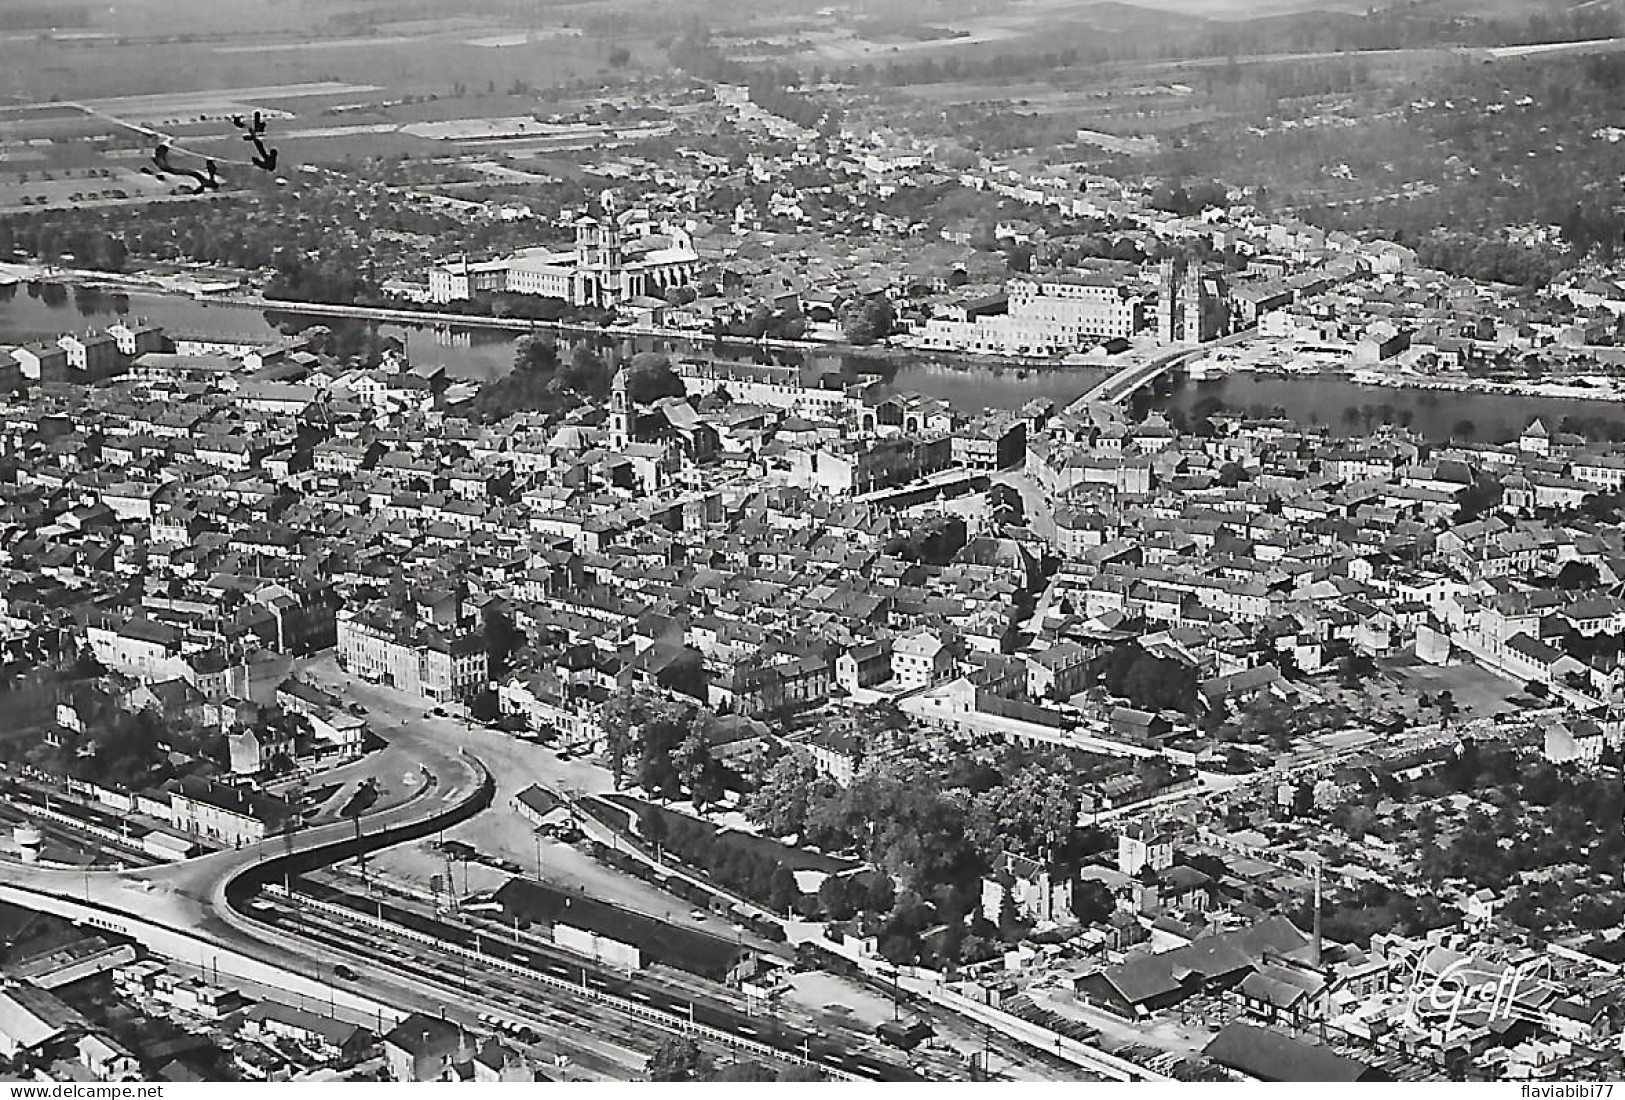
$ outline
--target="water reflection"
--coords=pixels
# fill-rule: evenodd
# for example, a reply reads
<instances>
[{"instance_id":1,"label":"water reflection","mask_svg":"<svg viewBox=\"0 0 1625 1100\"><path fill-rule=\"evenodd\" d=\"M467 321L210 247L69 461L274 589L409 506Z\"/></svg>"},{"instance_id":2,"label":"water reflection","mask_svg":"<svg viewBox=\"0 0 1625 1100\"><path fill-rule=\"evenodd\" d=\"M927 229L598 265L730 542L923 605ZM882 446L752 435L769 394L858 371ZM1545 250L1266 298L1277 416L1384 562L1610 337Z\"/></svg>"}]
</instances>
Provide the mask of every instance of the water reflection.
<instances>
[{"instance_id":1,"label":"water reflection","mask_svg":"<svg viewBox=\"0 0 1625 1100\"><path fill-rule=\"evenodd\" d=\"M1176 382L1150 402L1191 418L1220 407L1243 412L1280 415L1342 435L1362 435L1381 424L1405 424L1431 440L1503 441L1514 437L1537 415L1557 430L1581 428L1592 438L1625 438L1625 406L1591 400L1361 387L1340 376L1235 375L1198 382ZM24 296L14 286L0 287L0 344L52 338L92 321L106 324L128 314L164 328L172 337L252 342L318 325L353 328L358 344L389 337L401 342L412 362L443 365L452 376L478 382L509 371L520 333L463 326L406 325L318 318L164 295L76 290L54 282L29 282ZM612 332L572 334L538 330L538 334L555 339L565 355L583 344L612 362L624 362L642 350L837 371L852 380L874 376L904 389L938 397L964 409L1018 409L1038 397L1065 405L1102 378L1106 369L950 363L932 357L873 353L843 354L696 338L655 337Z\"/></svg>"},{"instance_id":2,"label":"water reflection","mask_svg":"<svg viewBox=\"0 0 1625 1100\"><path fill-rule=\"evenodd\" d=\"M130 313L129 295L123 292L105 289L77 283L73 288L73 304L80 317L91 319L104 319L109 316L124 317Z\"/></svg>"}]
</instances>

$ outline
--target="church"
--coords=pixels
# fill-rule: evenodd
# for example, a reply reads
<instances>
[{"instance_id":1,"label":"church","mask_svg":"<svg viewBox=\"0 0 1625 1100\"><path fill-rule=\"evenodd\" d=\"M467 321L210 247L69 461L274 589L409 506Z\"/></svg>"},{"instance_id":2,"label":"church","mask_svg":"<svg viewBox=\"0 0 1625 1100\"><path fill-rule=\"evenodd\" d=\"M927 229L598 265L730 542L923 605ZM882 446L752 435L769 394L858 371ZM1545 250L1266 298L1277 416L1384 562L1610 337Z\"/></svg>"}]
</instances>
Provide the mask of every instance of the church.
<instances>
[{"instance_id":1,"label":"church","mask_svg":"<svg viewBox=\"0 0 1625 1100\"><path fill-rule=\"evenodd\" d=\"M521 250L504 260L471 263L465 259L435 267L429 273L429 300L439 304L472 299L496 291L560 299L576 307L614 308L641 298L658 298L668 289L690 286L698 276L699 260L690 232L680 227L655 224L644 210L617 212L610 192L602 198L603 218L584 216L574 222L575 248L567 251L538 248Z\"/></svg>"},{"instance_id":2,"label":"church","mask_svg":"<svg viewBox=\"0 0 1625 1100\"><path fill-rule=\"evenodd\" d=\"M720 454L720 438L715 428L701 418L686 397L665 397L642 409L630 397L627 369L618 369L612 381L605 446L609 452L610 483L647 492L655 492L672 484L682 470L693 470L716 460Z\"/></svg>"}]
</instances>

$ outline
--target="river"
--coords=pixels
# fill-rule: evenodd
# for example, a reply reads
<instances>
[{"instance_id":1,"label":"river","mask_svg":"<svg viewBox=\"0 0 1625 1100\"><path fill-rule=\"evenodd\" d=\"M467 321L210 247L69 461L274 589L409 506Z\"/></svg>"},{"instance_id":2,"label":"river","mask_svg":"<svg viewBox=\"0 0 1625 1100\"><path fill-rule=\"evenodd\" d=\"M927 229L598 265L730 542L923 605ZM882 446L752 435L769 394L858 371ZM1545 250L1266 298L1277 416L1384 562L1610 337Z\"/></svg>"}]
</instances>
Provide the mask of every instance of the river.
<instances>
[{"instance_id":1,"label":"river","mask_svg":"<svg viewBox=\"0 0 1625 1100\"><path fill-rule=\"evenodd\" d=\"M1537 416L1554 432L1567 420L1584 421L1587 436L1625 439L1625 404L1609 401L1366 386L1337 375L1312 376L1239 373L1211 380L1179 382L1159 404L1191 414L1201 402L1216 400L1229 410L1268 415L1278 410L1300 424L1325 426L1335 435L1362 435L1379 423L1401 423L1432 441L1506 442L1516 438Z\"/></svg>"},{"instance_id":2,"label":"river","mask_svg":"<svg viewBox=\"0 0 1625 1100\"><path fill-rule=\"evenodd\" d=\"M1246 412L1278 411L1303 424L1323 424L1337 435L1361 434L1378 422L1406 423L1427 438L1439 441L1453 436L1479 441L1506 441L1538 415L1554 430L1569 416L1600 423L1625 438L1625 406L1601 401L1366 387L1341 377L1235 374L1224 378L1177 384L1155 403L1189 414L1218 400L1225 408ZM1105 377L1105 369L948 363L925 356L899 359L781 351L761 352L751 345L715 345L711 341L596 335L559 338L564 345L585 339L596 348L621 357L647 350L796 363L808 356L814 364L851 373L879 375L904 390L928 394L963 408L1015 409L1038 397L1065 404ZM0 288L0 343L20 343L105 325L120 317L157 324L175 337L256 342L279 336L276 315L249 307L153 293L114 293L35 285ZM452 376L477 382L502 374L512 363L517 334L490 329L381 324L379 330L402 339L412 363L442 363ZM1366 417L1346 413L1350 408L1371 411Z\"/></svg>"}]
</instances>

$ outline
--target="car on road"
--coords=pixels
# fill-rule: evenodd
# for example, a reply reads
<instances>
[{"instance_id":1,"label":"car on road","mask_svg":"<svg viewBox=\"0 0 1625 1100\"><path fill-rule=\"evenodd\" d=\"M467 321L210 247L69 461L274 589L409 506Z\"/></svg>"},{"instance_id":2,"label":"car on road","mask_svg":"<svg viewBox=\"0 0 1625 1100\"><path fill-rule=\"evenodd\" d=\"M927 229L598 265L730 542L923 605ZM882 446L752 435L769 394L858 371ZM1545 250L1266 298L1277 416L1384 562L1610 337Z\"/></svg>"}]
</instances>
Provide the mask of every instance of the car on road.
<instances>
[{"instance_id":1,"label":"car on road","mask_svg":"<svg viewBox=\"0 0 1625 1100\"><path fill-rule=\"evenodd\" d=\"M697 908L691 911L690 916L694 921L705 921L709 915L706 910Z\"/></svg>"},{"instance_id":2,"label":"car on road","mask_svg":"<svg viewBox=\"0 0 1625 1100\"><path fill-rule=\"evenodd\" d=\"M345 964L337 964L334 968L334 974L337 979L348 981L355 981L360 977L354 969Z\"/></svg>"},{"instance_id":3,"label":"car on road","mask_svg":"<svg viewBox=\"0 0 1625 1100\"><path fill-rule=\"evenodd\" d=\"M366 707L359 703L351 703L347 708L351 714L359 717L367 715L368 711Z\"/></svg>"}]
</instances>

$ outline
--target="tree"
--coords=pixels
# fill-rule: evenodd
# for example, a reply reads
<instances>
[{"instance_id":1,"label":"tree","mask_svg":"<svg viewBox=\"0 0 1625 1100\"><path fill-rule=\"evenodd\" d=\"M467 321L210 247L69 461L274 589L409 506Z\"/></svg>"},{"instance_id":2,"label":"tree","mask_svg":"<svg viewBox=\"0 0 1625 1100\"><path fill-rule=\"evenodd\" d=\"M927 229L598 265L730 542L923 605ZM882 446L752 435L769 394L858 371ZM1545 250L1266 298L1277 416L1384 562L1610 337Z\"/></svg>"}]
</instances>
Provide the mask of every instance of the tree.
<instances>
[{"instance_id":1,"label":"tree","mask_svg":"<svg viewBox=\"0 0 1625 1100\"><path fill-rule=\"evenodd\" d=\"M471 417L484 421L499 421L517 412L534 411L557 414L567 410L576 403L559 369L560 363L557 345L552 340L539 337L529 337L520 341L516 349L513 370L508 374L485 381L471 404Z\"/></svg>"},{"instance_id":2,"label":"tree","mask_svg":"<svg viewBox=\"0 0 1625 1100\"><path fill-rule=\"evenodd\" d=\"M1567 590L1594 588L1600 583L1600 574L1595 564L1581 559L1572 559L1563 565L1556 578L1557 587Z\"/></svg>"},{"instance_id":3,"label":"tree","mask_svg":"<svg viewBox=\"0 0 1625 1100\"><path fill-rule=\"evenodd\" d=\"M1060 838L1066 836L1077 820L1081 786L1075 773L1034 763L1026 766L974 798L966 814L968 832L984 856L990 858L1001 850L1010 850L1034 857L1040 856Z\"/></svg>"},{"instance_id":4,"label":"tree","mask_svg":"<svg viewBox=\"0 0 1625 1100\"><path fill-rule=\"evenodd\" d=\"M501 716L500 704L496 692L488 688L476 694L470 705L470 715L476 720L487 724L497 721Z\"/></svg>"},{"instance_id":5,"label":"tree","mask_svg":"<svg viewBox=\"0 0 1625 1100\"><path fill-rule=\"evenodd\" d=\"M1504 490L1499 482L1488 479L1476 479L1473 483L1459 491L1456 495L1458 510L1455 518L1458 523L1470 522L1500 504Z\"/></svg>"},{"instance_id":6,"label":"tree","mask_svg":"<svg viewBox=\"0 0 1625 1100\"><path fill-rule=\"evenodd\" d=\"M669 356L654 352L641 352L634 355L626 370L628 398L636 404L649 404L665 397L683 397L687 393L682 379L673 371Z\"/></svg>"},{"instance_id":7,"label":"tree","mask_svg":"<svg viewBox=\"0 0 1625 1100\"><path fill-rule=\"evenodd\" d=\"M1344 657L1339 666L1339 676L1344 686L1351 689L1357 689L1371 676L1376 672L1376 664L1368 655L1352 652Z\"/></svg>"},{"instance_id":8,"label":"tree","mask_svg":"<svg viewBox=\"0 0 1625 1100\"><path fill-rule=\"evenodd\" d=\"M89 645L82 645L78 650L72 670L72 676L76 679L95 679L105 674L107 670L99 661Z\"/></svg>"},{"instance_id":9,"label":"tree","mask_svg":"<svg viewBox=\"0 0 1625 1100\"><path fill-rule=\"evenodd\" d=\"M668 830L666 814L654 807L647 807L639 816L639 834L652 845L663 845L667 842L669 830Z\"/></svg>"},{"instance_id":10,"label":"tree","mask_svg":"<svg viewBox=\"0 0 1625 1100\"><path fill-rule=\"evenodd\" d=\"M522 373L535 372L551 374L559 368L560 360L557 344L551 339L538 336L528 336L517 342L513 369Z\"/></svg>"},{"instance_id":11,"label":"tree","mask_svg":"<svg viewBox=\"0 0 1625 1100\"><path fill-rule=\"evenodd\" d=\"M1116 910L1116 903L1109 888L1097 880L1080 880L1074 883L1071 900L1071 909L1074 916L1084 925L1094 925L1108 920Z\"/></svg>"},{"instance_id":12,"label":"tree","mask_svg":"<svg viewBox=\"0 0 1625 1100\"><path fill-rule=\"evenodd\" d=\"M850 880L844 876L832 874L825 878L819 889L818 896L820 907L827 919L838 921L850 919L857 909Z\"/></svg>"},{"instance_id":13,"label":"tree","mask_svg":"<svg viewBox=\"0 0 1625 1100\"><path fill-rule=\"evenodd\" d=\"M860 852L904 886L922 894L944 884L967 892L976 888L987 864L968 834L963 814L957 803L922 781L915 765L900 761L863 773L843 793L838 810L837 826L852 836Z\"/></svg>"},{"instance_id":14,"label":"tree","mask_svg":"<svg viewBox=\"0 0 1625 1100\"><path fill-rule=\"evenodd\" d=\"M1133 642L1118 646L1091 664L1089 674L1112 694L1127 698L1133 706L1152 711L1171 709L1191 713L1195 707L1197 676L1194 668L1175 659L1155 657Z\"/></svg>"},{"instance_id":15,"label":"tree","mask_svg":"<svg viewBox=\"0 0 1625 1100\"><path fill-rule=\"evenodd\" d=\"M787 866L779 865L772 869L768 894L770 907L780 912L790 913L802 896L794 874Z\"/></svg>"},{"instance_id":16,"label":"tree","mask_svg":"<svg viewBox=\"0 0 1625 1100\"><path fill-rule=\"evenodd\" d=\"M895 326L895 315L892 305L885 295L877 293L864 298L854 298L842 305L839 316L846 339L853 344L871 344L884 339L891 334Z\"/></svg>"},{"instance_id":17,"label":"tree","mask_svg":"<svg viewBox=\"0 0 1625 1100\"><path fill-rule=\"evenodd\" d=\"M1008 939L1015 935L1019 927L1019 915L1010 885L1002 885L1001 890L998 911L998 930L1001 937Z\"/></svg>"},{"instance_id":18,"label":"tree","mask_svg":"<svg viewBox=\"0 0 1625 1100\"><path fill-rule=\"evenodd\" d=\"M864 912L875 913L885 913L891 911L896 902L895 886L892 879L882 872L870 872L866 885L864 902L859 906Z\"/></svg>"},{"instance_id":19,"label":"tree","mask_svg":"<svg viewBox=\"0 0 1625 1100\"><path fill-rule=\"evenodd\" d=\"M1230 724L1245 741L1266 743L1277 749L1287 749L1298 730L1297 717L1286 703L1273 695L1266 693L1254 698Z\"/></svg>"},{"instance_id":20,"label":"tree","mask_svg":"<svg viewBox=\"0 0 1625 1100\"><path fill-rule=\"evenodd\" d=\"M707 679L703 655L697 650L686 646L656 673L656 681L660 687L703 701L708 697Z\"/></svg>"},{"instance_id":21,"label":"tree","mask_svg":"<svg viewBox=\"0 0 1625 1100\"><path fill-rule=\"evenodd\" d=\"M746 799L742 808L748 820L773 836L782 837L801 834L806 831L811 801L821 793L827 793L833 784L821 775L811 757L803 751L793 750L779 757L769 769L760 785Z\"/></svg>"},{"instance_id":22,"label":"tree","mask_svg":"<svg viewBox=\"0 0 1625 1100\"><path fill-rule=\"evenodd\" d=\"M512 619L505 611L493 604L486 607L483 614L483 627L490 675L494 680L509 671L512 654L525 642L525 636L515 625Z\"/></svg>"},{"instance_id":23,"label":"tree","mask_svg":"<svg viewBox=\"0 0 1625 1100\"><path fill-rule=\"evenodd\" d=\"M612 68L623 68L631 62L631 53L625 46L616 46L611 48L606 56L606 62Z\"/></svg>"},{"instance_id":24,"label":"tree","mask_svg":"<svg viewBox=\"0 0 1625 1100\"><path fill-rule=\"evenodd\" d=\"M702 724L695 723L680 747L676 757L676 764L682 785L686 788L695 807L703 812L704 807L715 802L722 794L720 766L714 758Z\"/></svg>"},{"instance_id":25,"label":"tree","mask_svg":"<svg viewBox=\"0 0 1625 1100\"><path fill-rule=\"evenodd\" d=\"M638 784L652 795L662 798L677 798L682 790L682 779L674 753L690 738L694 717L692 709L660 699L649 711L639 730L639 751L636 775Z\"/></svg>"},{"instance_id":26,"label":"tree","mask_svg":"<svg viewBox=\"0 0 1625 1100\"><path fill-rule=\"evenodd\" d=\"M709 1061L704 1055L696 1040L687 1036L676 1036L663 1041L650 1056L646 1070L651 1081L670 1082L695 1081L709 1069Z\"/></svg>"},{"instance_id":27,"label":"tree","mask_svg":"<svg viewBox=\"0 0 1625 1100\"><path fill-rule=\"evenodd\" d=\"M646 691L624 690L613 694L606 702L600 718L605 740L604 755L618 786L632 776L653 795L674 798L679 790L679 780L670 755L685 739L695 719L695 708Z\"/></svg>"},{"instance_id":28,"label":"tree","mask_svg":"<svg viewBox=\"0 0 1625 1100\"><path fill-rule=\"evenodd\" d=\"M560 373L560 377L568 388L585 399L603 399L609 395L613 375L602 357L585 342L580 342L571 350L569 364Z\"/></svg>"},{"instance_id":29,"label":"tree","mask_svg":"<svg viewBox=\"0 0 1625 1100\"><path fill-rule=\"evenodd\" d=\"M1204 853L1197 853L1187 857L1182 861L1187 865L1204 874L1215 884L1224 879L1229 873L1229 869L1225 862L1218 857Z\"/></svg>"},{"instance_id":30,"label":"tree","mask_svg":"<svg viewBox=\"0 0 1625 1100\"><path fill-rule=\"evenodd\" d=\"M626 693L617 693L607 701L600 716L600 726L604 735L604 758L612 773L614 785L618 788L624 783L629 762L636 746L636 701Z\"/></svg>"}]
</instances>

